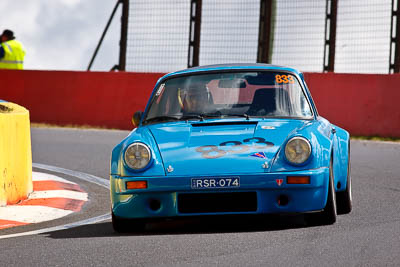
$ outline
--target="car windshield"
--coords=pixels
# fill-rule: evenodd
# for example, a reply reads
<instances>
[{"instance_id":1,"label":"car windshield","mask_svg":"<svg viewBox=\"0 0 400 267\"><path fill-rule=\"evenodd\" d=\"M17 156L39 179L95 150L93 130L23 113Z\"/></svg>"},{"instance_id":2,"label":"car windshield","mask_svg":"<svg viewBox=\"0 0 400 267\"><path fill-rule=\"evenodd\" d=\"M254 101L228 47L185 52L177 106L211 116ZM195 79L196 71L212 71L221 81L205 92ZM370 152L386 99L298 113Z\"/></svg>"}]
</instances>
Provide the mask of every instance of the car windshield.
<instances>
[{"instance_id":1,"label":"car windshield","mask_svg":"<svg viewBox=\"0 0 400 267\"><path fill-rule=\"evenodd\" d=\"M168 79L158 87L149 106L148 111L143 121L144 124L152 122L197 119L202 120L208 118L243 117L247 118L251 117L280 118L297 118L308 119L312 118L312 110L296 77L292 73L265 71L263 72L238 72L212 73L178 77Z\"/></svg>"}]
</instances>

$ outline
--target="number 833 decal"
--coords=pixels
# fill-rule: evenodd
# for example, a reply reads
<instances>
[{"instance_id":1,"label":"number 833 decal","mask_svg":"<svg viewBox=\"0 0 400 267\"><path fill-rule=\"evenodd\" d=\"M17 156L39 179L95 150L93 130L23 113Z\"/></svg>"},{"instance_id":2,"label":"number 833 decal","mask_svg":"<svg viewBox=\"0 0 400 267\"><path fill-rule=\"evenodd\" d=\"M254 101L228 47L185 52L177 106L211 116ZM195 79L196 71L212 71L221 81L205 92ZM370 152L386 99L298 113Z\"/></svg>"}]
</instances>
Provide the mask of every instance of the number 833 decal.
<instances>
[{"instance_id":1,"label":"number 833 decal","mask_svg":"<svg viewBox=\"0 0 400 267\"><path fill-rule=\"evenodd\" d=\"M211 159L219 158L224 156L228 153L238 154L247 152L250 148L263 149L274 146L274 144L265 140L264 138L258 137L248 138L243 140L243 142L237 141L226 141L219 144L219 146L213 145L206 145L195 148L197 152L201 153L202 157L206 158Z\"/></svg>"}]
</instances>

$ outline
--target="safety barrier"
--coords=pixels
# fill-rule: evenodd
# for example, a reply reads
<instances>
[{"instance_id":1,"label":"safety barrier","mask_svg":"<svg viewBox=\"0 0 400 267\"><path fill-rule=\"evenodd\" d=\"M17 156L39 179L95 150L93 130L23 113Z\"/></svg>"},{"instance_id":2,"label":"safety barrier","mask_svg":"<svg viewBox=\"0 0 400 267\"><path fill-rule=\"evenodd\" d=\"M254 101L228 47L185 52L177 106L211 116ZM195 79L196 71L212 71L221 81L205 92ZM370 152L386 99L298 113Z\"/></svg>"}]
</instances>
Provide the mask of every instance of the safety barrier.
<instances>
[{"instance_id":1,"label":"safety barrier","mask_svg":"<svg viewBox=\"0 0 400 267\"><path fill-rule=\"evenodd\" d=\"M0 105L0 207L9 204L14 204L26 198L31 193L33 188L32 181L32 164L31 145L30 130L29 111L23 107L13 103L5 102L1 102Z\"/></svg>"},{"instance_id":2,"label":"safety barrier","mask_svg":"<svg viewBox=\"0 0 400 267\"><path fill-rule=\"evenodd\" d=\"M385 75L367 74L348 74L322 73L305 73L305 79L310 89L320 115L328 119L333 123L346 129L353 135L364 136L370 136L393 137L400 138L400 110L398 106L398 101L400 98L400 74Z\"/></svg>"},{"instance_id":3,"label":"safety barrier","mask_svg":"<svg viewBox=\"0 0 400 267\"><path fill-rule=\"evenodd\" d=\"M143 110L157 80L163 74L149 73L103 72L79 72L57 71L34 71L0 70L0 79L3 83L0 87L0 98L5 99L24 106L30 111L31 121L35 122L62 125L82 125L121 129L132 129L131 117L136 110Z\"/></svg>"},{"instance_id":4,"label":"safety barrier","mask_svg":"<svg viewBox=\"0 0 400 267\"><path fill-rule=\"evenodd\" d=\"M61 125L73 124L122 129L132 129L131 118L135 111L144 109L155 83L163 74L159 73L101 72L36 71L0 70L0 79L2 83L0 90L0 98L9 100L24 106L30 110L32 122L40 122ZM305 73L305 77L317 106L319 113L333 123L350 131L352 135L395 137L400 137L400 110L396 103L400 96L400 75L352 74L320 73Z\"/></svg>"}]
</instances>

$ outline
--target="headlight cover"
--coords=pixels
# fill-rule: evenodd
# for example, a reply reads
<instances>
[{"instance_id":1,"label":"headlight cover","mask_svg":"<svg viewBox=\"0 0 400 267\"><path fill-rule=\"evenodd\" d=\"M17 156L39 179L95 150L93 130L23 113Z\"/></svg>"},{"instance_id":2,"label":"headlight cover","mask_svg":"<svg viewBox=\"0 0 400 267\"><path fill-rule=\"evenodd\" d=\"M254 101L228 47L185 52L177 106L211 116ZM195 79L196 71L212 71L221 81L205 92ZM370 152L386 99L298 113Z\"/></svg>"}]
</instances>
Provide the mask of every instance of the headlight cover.
<instances>
[{"instance_id":1,"label":"headlight cover","mask_svg":"<svg viewBox=\"0 0 400 267\"><path fill-rule=\"evenodd\" d=\"M298 165L302 164L307 161L311 154L311 146L309 141L305 138L297 136L290 139L287 143L285 147L285 156L288 162L292 164Z\"/></svg>"},{"instance_id":2,"label":"headlight cover","mask_svg":"<svg viewBox=\"0 0 400 267\"><path fill-rule=\"evenodd\" d=\"M139 171L145 169L149 164L151 160L151 152L148 146L144 144L139 142L135 142L135 143L130 144L126 150L125 149L124 158L125 162L128 167L136 171Z\"/></svg>"}]
</instances>

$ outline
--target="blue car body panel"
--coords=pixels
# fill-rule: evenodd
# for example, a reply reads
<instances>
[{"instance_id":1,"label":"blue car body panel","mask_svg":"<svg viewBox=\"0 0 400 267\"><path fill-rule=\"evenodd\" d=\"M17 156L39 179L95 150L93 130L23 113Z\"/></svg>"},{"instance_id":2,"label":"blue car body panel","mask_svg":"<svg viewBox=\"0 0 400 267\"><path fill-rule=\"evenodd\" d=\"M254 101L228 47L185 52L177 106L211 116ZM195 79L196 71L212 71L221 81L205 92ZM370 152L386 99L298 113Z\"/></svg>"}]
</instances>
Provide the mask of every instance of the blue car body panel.
<instances>
[{"instance_id":1,"label":"blue car body panel","mask_svg":"<svg viewBox=\"0 0 400 267\"><path fill-rule=\"evenodd\" d=\"M348 174L349 133L319 116L302 74L293 69L263 64L245 65L238 64L195 68L168 74L161 78L154 88L170 77L213 71L242 70L280 70L290 72L300 80L313 110L314 119L246 118L230 118L165 122L145 125L141 124L112 150L110 174L112 213L119 218L148 218L224 214L256 214L322 211L326 204L328 192L330 162L333 156L334 183L336 191L345 191ZM224 212L183 212L179 207L179 198L184 194L221 193L234 193L236 192L251 192L257 199L257 207L252 211ZM132 142L141 142L147 144L151 150L152 161L147 168L139 172L129 169L124 162L124 152ZM296 166L287 162L284 153L284 148L289 139L295 136L301 136L310 141L312 151L310 158L303 164ZM240 187L212 188L193 188L192 183L195 178L223 179L240 178ZM288 176L310 176L310 184L287 184L286 180ZM149 188L130 190L126 189L126 181L146 181ZM289 199L287 205L279 205L276 200L283 195ZM156 210L150 206L154 199L161 204ZM150 102L155 94L154 90L144 113L146 113Z\"/></svg>"}]
</instances>

